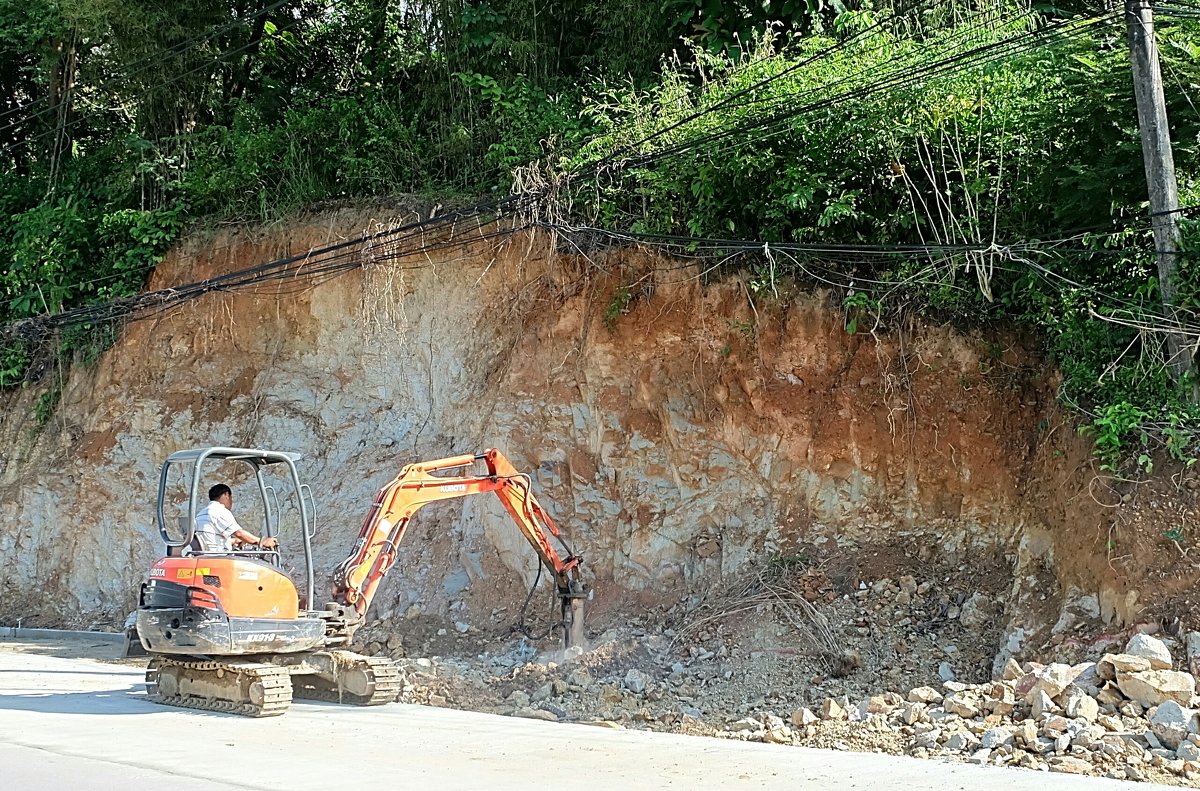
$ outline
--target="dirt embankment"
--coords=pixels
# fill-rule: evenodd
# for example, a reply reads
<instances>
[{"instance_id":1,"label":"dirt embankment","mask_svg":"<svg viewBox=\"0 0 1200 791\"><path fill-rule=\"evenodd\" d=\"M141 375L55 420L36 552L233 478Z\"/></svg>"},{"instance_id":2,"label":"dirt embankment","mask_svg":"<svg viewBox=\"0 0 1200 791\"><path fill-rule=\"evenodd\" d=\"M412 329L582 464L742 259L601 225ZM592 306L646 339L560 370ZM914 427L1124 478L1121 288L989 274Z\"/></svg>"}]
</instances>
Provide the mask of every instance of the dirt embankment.
<instances>
[{"instance_id":1,"label":"dirt embankment","mask_svg":"<svg viewBox=\"0 0 1200 791\"><path fill-rule=\"evenodd\" d=\"M1084 441L1055 402L1055 373L1007 334L965 336L915 322L901 330L847 333L845 313L824 293L757 294L737 276L711 283L694 264L631 249L576 256L553 251L545 237L524 235L375 263L322 282L276 281L235 293L215 293L128 327L95 368L58 372L4 399L0 425L0 564L0 615L30 623L112 624L130 609L141 575L159 550L152 518L158 463L172 450L209 443L299 449L319 502L318 570L325 573L344 554L375 489L407 461L498 446L526 470L587 564L593 587L591 626L598 631L637 618L659 631L672 608L694 604L715 585L771 563L820 568L836 597L855 595L862 585L940 570L947 613L979 593L995 607L978 649L978 671L1010 655L1030 659L1051 645L1150 619L1191 616L1197 566L1188 554L1196 512L1193 473L1165 474L1136 483L1097 476ZM468 501L422 512L375 607L381 621L436 649L442 628L452 649L456 622L482 628L517 610L535 574L534 560L496 502ZM151 289L194 281L377 227L374 216L345 212L313 217L286 228L230 231L182 244L155 273ZM45 427L35 426L33 405L44 389L62 385L62 402Z\"/></svg>"}]
</instances>

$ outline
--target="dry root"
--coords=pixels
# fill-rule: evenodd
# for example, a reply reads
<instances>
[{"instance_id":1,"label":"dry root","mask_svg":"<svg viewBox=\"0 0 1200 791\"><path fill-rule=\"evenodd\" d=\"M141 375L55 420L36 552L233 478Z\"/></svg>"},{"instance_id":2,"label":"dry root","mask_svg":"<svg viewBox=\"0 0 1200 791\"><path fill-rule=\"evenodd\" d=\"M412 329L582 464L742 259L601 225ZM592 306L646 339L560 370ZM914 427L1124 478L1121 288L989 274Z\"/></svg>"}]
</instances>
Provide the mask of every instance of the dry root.
<instances>
[{"instance_id":1,"label":"dry root","mask_svg":"<svg viewBox=\"0 0 1200 791\"><path fill-rule=\"evenodd\" d=\"M673 640L672 646L697 633L704 627L741 613L770 608L790 624L800 644L801 652L819 662L828 674L837 677L844 676L862 665L862 660L856 651L848 650L838 641L826 618L809 599L814 590L812 569L798 574L791 571L768 568L725 588L691 612Z\"/></svg>"}]
</instances>

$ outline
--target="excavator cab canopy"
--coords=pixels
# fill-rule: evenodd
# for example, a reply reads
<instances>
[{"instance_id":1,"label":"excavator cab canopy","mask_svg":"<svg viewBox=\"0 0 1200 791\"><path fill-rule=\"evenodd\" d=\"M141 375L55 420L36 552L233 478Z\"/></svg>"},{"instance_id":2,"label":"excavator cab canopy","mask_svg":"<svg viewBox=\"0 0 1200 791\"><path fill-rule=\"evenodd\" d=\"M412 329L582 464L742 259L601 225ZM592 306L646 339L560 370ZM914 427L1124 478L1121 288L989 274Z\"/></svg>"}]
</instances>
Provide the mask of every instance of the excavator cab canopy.
<instances>
[{"instance_id":1,"label":"excavator cab canopy","mask_svg":"<svg viewBox=\"0 0 1200 791\"><path fill-rule=\"evenodd\" d=\"M285 491L285 503L294 499L294 508L287 509L289 525L296 525L295 534L290 529L284 538L290 540L299 537L304 553L308 602L313 602L314 574L310 541L314 534L315 504L310 487L301 480L295 463L303 457L293 452L215 446L182 450L171 454L161 467L156 512L158 530L169 555L202 554L194 541L196 515L207 505L207 488L202 482L217 483L215 476L232 477L228 471L219 472L219 468L231 463L248 467L256 483L260 498L259 507L262 517L262 536L280 538L285 512L280 499L280 489ZM252 552L234 552L270 562L279 560L277 553L257 550ZM174 520L166 518L168 497L179 509ZM185 506L178 488L181 483L187 499Z\"/></svg>"}]
</instances>

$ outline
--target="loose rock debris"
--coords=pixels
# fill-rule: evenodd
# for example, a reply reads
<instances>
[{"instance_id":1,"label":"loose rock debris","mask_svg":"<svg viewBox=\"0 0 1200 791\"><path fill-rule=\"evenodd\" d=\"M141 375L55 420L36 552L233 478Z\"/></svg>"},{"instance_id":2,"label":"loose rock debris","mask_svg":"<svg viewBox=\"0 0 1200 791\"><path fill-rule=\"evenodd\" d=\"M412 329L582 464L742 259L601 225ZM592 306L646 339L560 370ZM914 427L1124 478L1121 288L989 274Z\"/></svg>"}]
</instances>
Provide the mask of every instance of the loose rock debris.
<instances>
[{"instance_id":1,"label":"loose rock debris","mask_svg":"<svg viewBox=\"0 0 1200 791\"><path fill-rule=\"evenodd\" d=\"M1185 640L1138 633L1088 661L1042 662L1009 660L993 679L993 659L1001 641L992 597L982 593L952 595L910 577L863 585L856 595L838 596L808 571L796 585L762 573L687 610L662 612L660 632L636 621L598 636L584 653L565 661L560 653L542 653L528 639L494 641L476 655L400 658L408 677L401 701L616 728L638 728L759 742L873 752L1200 787L1200 706ZM366 633L365 651L399 655L408 653L396 632Z\"/></svg>"}]
</instances>

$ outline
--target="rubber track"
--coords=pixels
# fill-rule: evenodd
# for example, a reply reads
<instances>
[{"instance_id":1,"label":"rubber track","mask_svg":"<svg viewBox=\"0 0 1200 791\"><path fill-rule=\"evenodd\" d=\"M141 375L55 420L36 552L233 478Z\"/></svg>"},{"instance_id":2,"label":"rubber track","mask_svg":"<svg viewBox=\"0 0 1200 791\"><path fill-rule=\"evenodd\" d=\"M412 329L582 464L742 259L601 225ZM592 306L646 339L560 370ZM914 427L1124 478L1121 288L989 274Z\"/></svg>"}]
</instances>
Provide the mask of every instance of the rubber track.
<instances>
[{"instance_id":1,"label":"rubber track","mask_svg":"<svg viewBox=\"0 0 1200 791\"><path fill-rule=\"evenodd\" d=\"M146 670L145 685L148 698L151 702L166 705L227 713L258 718L283 715L290 706L292 699L292 688L290 676L287 669L268 664L241 662L222 662L207 660L156 659L151 661ZM239 675L253 674L262 684L265 691L263 704L244 703L182 695L169 696L158 693L158 672L165 665L173 665L199 671L211 671L224 670L232 674L231 683L235 683Z\"/></svg>"},{"instance_id":2,"label":"rubber track","mask_svg":"<svg viewBox=\"0 0 1200 791\"><path fill-rule=\"evenodd\" d=\"M365 696L351 694L340 690L337 684L315 675L298 675L293 677L293 696L297 699L318 700L337 703L364 706L381 705L395 701L403 686L403 678L398 667L391 660L380 657L369 657L346 651L332 651L342 662L364 665L370 681L374 686L372 694Z\"/></svg>"}]
</instances>

